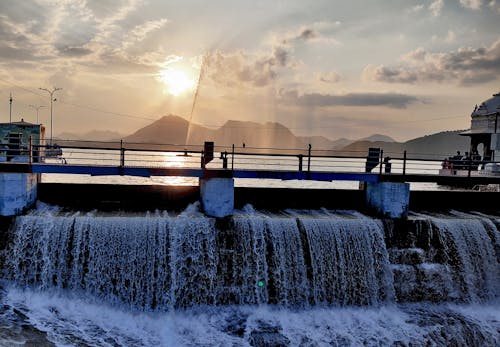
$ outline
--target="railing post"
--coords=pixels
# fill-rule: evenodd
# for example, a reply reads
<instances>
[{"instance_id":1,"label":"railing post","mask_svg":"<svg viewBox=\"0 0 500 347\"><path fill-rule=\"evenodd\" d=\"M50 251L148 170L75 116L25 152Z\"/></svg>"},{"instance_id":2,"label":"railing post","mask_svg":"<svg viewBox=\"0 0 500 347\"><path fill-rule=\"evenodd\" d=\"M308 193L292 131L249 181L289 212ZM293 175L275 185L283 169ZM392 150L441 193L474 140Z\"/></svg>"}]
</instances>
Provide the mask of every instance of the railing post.
<instances>
[{"instance_id":1,"label":"railing post","mask_svg":"<svg viewBox=\"0 0 500 347\"><path fill-rule=\"evenodd\" d=\"M311 156L311 146L312 148L311 144L309 144L308 149L308 167L307 171L308 173L310 172Z\"/></svg>"},{"instance_id":2,"label":"railing post","mask_svg":"<svg viewBox=\"0 0 500 347\"><path fill-rule=\"evenodd\" d=\"M383 152L382 148L380 152L379 167L380 165L379 169L379 173L380 175L382 174L383 158Z\"/></svg>"},{"instance_id":3,"label":"railing post","mask_svg":"<svg viewBox=\"0 0 500 347\"><path fill-rule=\"evenodd\" d=\"M125 150L123 146L123 140L120 140L120 167L123 168L125 163Z\"/></svg>"},{"instance_id":4,"label":"railing post","mask_svg":"<svg viewBox=\"0 0 500 347\"><path fill-rule=\"evenodd\" d=\"M29 164L32 164L33 162L33 158L32 141L32 137L30 134L29 139L29 147L28 151L29 157Z\"/></svg>"},{"instance_id":5,"label":"railing post","mask_svg":"<svg viewBox=\"0 0 500 347\"><path fill-rule=\"evenodd\" d=\"M468 161L468 175L469 179L471 176L472 162L471 164L472 158L473 157L469 156Z\"/></svg>"},{"instance_id":6,"label":"railing post","mask_svg":"<svg viewBox=\"0 0 500 347\"><path fill-rule=\"evenodd\" d=\"M406 173L406 165L407 155L407 151L405 150L403 154L403 175L407 174Z\"/></svg>"},{"instance_id":7,"label":"railing post","mask_svg":"<svg viewBox=\"0 0 500 347\"><path fill-rule=\"evenodd\" d=\"M231 170L234 170L234 160L235 150L235 146L236 145L232 144L232 157L231 166Z\"/></svg>"},{"instance_id":8,"label":"railing post","mask_svg":"<svg viewBox=\"0 0 500 347\"><path fill-rule=\"evenodd\" d=\"M302 172L303 170L303 155L301 154L298 155L299 163L299 172Z\"/></svg>"},{"instance_id":9,"label":"railing post","mask_svg":"<svg viewBox=\"0 0 500 347\"><path fill-rule=\"evenodd\" d=\"M227 151L225 151L221 153L221 157L223 162L223 169L227 169L228 167L227 168L227 163L228 157L227 159L228 154Z\"/></svg>"}]
</instances>

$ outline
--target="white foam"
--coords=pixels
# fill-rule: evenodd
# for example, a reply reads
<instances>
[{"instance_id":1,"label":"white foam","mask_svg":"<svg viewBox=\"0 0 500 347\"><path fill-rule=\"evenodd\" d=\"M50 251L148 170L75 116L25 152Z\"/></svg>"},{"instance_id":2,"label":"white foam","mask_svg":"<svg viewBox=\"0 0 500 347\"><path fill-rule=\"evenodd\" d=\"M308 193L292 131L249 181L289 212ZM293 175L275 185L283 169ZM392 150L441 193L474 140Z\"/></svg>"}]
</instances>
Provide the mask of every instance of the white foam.
<instances>
[{"instance_id":1,"label":"white foam","mask_svg":"<svg viewBox=\"0 0 500 347\"><path fill-rule=\"evenodd\" d=\"M22 311L32 325L48 334L48 338L58 346L70 346L79 343L88 345L109 346L113 343L123 346L156 346L160 347L209 346L249 346L253 331L265 331L265 327L274 327L278 335L288 339L291 346L306 345L347 345L351 346L372 345L392 345L397 342L407 345L411 343L444 346L451 341L464 344L468 338L478 339L479 345L493 345L500 337L500 302L487 305L439 305L419 304L400 306L326 308L328 307L295 310L264 306L243 306L201 307L189 310L155 314L128 310L90 301L92 299L72 296L66 292L44 292L28 289L23 290L7 287L4 304Z\"/></svg>"}]
</instances>

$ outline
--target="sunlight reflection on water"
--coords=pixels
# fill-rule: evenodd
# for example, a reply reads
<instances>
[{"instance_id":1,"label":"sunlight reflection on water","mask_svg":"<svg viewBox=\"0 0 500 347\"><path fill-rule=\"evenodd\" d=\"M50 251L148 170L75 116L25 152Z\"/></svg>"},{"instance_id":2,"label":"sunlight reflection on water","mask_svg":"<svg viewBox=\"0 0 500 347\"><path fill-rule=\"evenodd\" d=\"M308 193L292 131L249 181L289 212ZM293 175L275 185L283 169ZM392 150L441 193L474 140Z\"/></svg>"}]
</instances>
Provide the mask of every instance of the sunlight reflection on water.
<instances>
[{"instance_id":1,"label":"sunlight reflection on water","mask_svg":"<svg viewBox=\"0 0 500 347\"><path fill-rule=\"evenodd\" d=\"M198 177L166 177L161 176L145 177L123 176L98 176L67 174L42 174L42 182L51 183L78 183L101 184L191 186L198 185ZM137 166L169 168L178 167L200 168L201 159L200 154L184 155L185 153L163 152L126 151L125 165L130 167ZM356 181L336 181L330 182L298 180L254 179L241 179L235 178L235 187L271 187L317 189L358 189L360 184ZM298 170L298 157L237 156L234 160L228 155L228 167L238 169L287 170L294 171ZM120 166L120 156L118 151L86 150L70 150L66 149L63 156L67 164L90 164ZM354 159L350 158L312 158L310 165L304 156L303 161L303 170L307 170L309 164L312 171L364 172L365 158ZM424 162L406 161L406 173L437 174L440 167L440 162ZM410 190L449 190L450 187L437 185L436 183L422 182L424 183L410 183ZM223 168L223 163L218 154L214 152L214 159L206 168ZM403 164L401 160L392 160L392 172L402 172ZM52 159L48 158L47 163L59 163L62 159ZM380 169L376 167L374 172Z\"/></svg>"}]
</instances>

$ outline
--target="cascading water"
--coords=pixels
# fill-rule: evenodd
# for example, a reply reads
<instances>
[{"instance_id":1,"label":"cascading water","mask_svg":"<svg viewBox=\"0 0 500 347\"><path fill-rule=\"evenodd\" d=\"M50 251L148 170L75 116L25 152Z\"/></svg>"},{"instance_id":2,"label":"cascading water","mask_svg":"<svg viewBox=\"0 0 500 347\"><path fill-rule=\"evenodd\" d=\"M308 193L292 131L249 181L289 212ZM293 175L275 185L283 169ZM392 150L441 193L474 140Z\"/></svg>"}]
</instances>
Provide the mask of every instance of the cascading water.
<instances>
[{"instance_id":1,"label":"cascading water","mask_svg":"<svg viewBox=\"0 0 500 347\"><path fill-rule=\"evenodd\" d=\"M393 298L392 280L381 224L369 219L256 216L237 216L229 225L217 226L213 219L205 217L170 217L166 214L141 217L123 216L119 217L78 215L49 216L32 214L16 218L16 231L7 262L7 268L15 283L34 285L45 289L54 287L82 290L112 303L121 302L144 310L164 310L201 305L252 304L270 303L288 307L322 304L348 305L352 304L371 305Z\"/></svg>"},{"instance_id":2,"label":"cascading water","mask_svg":"<svg viewBox=\"0 0 500 347\"><path fill-rule=\"evenodd\" d=\"M431 301L435 302L448 301L478 303L494 299L500 297L500 234L497 228L498 222L496 218L476 215L461 215L442 216L417 216L413 225L417 228L413 232L405 233L403 242L398 242L389 251L395 277L395 286L398 298L404 301Z\"/></svg>"},{"instance_id":3,"label":"cascading water","mask_svg":"<svg viewBox=\"0 0 500 347\"><path fill-rule=\"evenodd\" d=\"M0 314L7 321L16 319L48 332L48 340L61 344L118 345L163 345L167 346L224 345L280 346L287 345L321 346L326 345L459 345L494 346L500 337L500 261L500 219L479 214L413 215L404 223L377 220L351 211L287 211L280 214L270 214L251 210L241 211L231 219L217 220L203 216L193 209L176 216L161 212L138 215L107 215L99 213L65 213L49 208L42 208L16 218L11 230L11 240L3 255L4 290L0 286L0 299L4 304ZM94 317L94 312L102 310L106 304L106 314L114 317L107 320ZM149 329L151 325L162 331L164 324L169 325L168 337ZM142 316L140 324L122 310ZM70 324L85 325L92 333L83 332ZM67 310L76 301L84 311ZM128 323L127 329L112 322L118 319ZM3 337L0 325L0 342Z\"/></svg>"}]
</instances>

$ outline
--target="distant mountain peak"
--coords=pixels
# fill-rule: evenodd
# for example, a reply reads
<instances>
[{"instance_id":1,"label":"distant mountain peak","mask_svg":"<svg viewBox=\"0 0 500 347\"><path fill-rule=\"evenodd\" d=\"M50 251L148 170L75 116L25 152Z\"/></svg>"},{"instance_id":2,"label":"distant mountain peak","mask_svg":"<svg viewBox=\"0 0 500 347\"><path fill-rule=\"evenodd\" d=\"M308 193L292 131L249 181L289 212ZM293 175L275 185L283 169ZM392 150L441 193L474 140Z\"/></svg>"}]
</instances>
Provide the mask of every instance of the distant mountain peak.
<instances>
[{"instance_id":1,"label":"distant mountain peak","mask_svg":"<svg viewBox=\"0 0 500 347\"><path fill-rule=\"evenodd\" d=\"M172 114L168 114L170 115L165 115L156 121L154 122L183 122L188 123L188 121L184 118L183 117Z\"/></svg>"},{"instance_id":2,"label":"distant mountain peak","mask_svg":"<svg viewBox=\"0 0 500 347\"><path fill-rule=\"evenodd\" d=\"M358 141L382 142L396 142L395 140L388 136L380 134L374 134L372 135L361 139Z\"/></svg>"}]
</instances>

